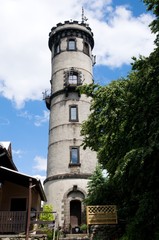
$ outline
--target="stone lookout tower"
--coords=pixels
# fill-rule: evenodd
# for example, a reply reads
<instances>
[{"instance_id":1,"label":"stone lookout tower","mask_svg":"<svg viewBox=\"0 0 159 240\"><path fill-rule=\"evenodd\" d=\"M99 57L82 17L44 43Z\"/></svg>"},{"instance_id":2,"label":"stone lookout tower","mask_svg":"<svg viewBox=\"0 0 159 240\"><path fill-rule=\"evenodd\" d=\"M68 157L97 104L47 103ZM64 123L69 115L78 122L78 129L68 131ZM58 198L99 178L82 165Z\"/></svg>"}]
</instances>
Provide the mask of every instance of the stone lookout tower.
<instances>
[{"instance_id":1,"label":"stone lookout tower","mask_svg":"<svg viewBox=\"0 0 159 240\"><path fill-rule=\"evenodd\" d=\"M49 136L47 171L47 176L44 182L45 193L47 197L48 203L52 205L55 212L57 212L60 226L66 228L73 228L76 226L80 226L84 221L84 211L83 200L87 193L87 185L88 179L94 171L97 162L95 153L88 149L84 150L81 145L82 143L82 137L80 134L80 130L82 122L87 119L90 112L90 99L84 95L80 95L79 91L76 89L79 85L92 83L92 67L94 64L94 58L92 54L92 50L94 46L93 34L90 27L82 19L82 22L74 21L65 21L64 24L60 23L55 27L52 28L49 37L49 47L51 51L51 63L52 68L51 75L51 94L45 97L47 107L50 111Z\"/></svg>"}]
</instances>

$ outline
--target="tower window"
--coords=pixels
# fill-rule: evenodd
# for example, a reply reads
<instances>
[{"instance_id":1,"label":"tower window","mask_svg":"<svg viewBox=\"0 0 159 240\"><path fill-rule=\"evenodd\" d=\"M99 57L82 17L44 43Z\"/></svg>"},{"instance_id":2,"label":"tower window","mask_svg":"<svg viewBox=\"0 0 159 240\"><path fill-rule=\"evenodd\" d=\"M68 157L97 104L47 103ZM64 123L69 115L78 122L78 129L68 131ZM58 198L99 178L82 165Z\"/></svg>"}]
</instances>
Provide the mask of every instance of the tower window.
<instances>
[{"instance_id":1,"label":"tower window","mask_svg":"<svg viewBox=\"0 0 159 240\"><path fill-rule=\"evenodd\" d=\"M76 105L73 105L69 106L69 121L73 122L77 122L78 120L78 106Z\"/></svg>"},{"instance_id":2,"label":"tower window","mask_svg":"<svg viewBox=\"0 0 159 240\"><path fill-rule=\"evenodd\" d=\"M60 44L58 42L56 45L55 43L54 50L54 55L58 54L60 51Z\"/></svg>"},{"instance_id":3,"label":"tower window","mask_svg":"<svg viewBox=\"0 0 159 240\"><path fill-rule=\"evenodd\" d=\"M75 87L82 84L82 76L81 72L80 72L77 70L73 68L72 68L69 70L64 72L64 86L67 87Z\"/></svg>"},{"instance_id":4,"label":"tower window","mask_svg":"<svg viewBox=\"0 0 159 240\"><path fill-rule=\"evenodd\" d=\"M79 164L79 147L70 147L70 164L77 165L75 164Z\"/></svg>"},{"instance_id":5,"label":"tower window","mask_svg":"<svg viewBox=\"0 0 159 240\"><path fill-rule=\"evenodd\" d=\"M68 50L69 50L71 51L76 50L76 43L75 39L68 39Z\"/></svg>"},{"instance_id":6,"label":"tower window","mask_svg":"<svg viewBox=\"0 0 159 240\"><path fill-rule=\"evenodd\" d=\"M77 85L78 81L78 73L76 72L71 72L68 78L68 81L70 85Z\"/></svg>"},{"instance_id":7,"label":"tower window","mask_svg":"<svg viewBox=\"0 0 159 240\"><path fill-rule=\"evenodd\" d=\"M83 48L83 52L88 55L89 55L89 47L88 43L84 42Z\"/></svg>"}]
</instances>

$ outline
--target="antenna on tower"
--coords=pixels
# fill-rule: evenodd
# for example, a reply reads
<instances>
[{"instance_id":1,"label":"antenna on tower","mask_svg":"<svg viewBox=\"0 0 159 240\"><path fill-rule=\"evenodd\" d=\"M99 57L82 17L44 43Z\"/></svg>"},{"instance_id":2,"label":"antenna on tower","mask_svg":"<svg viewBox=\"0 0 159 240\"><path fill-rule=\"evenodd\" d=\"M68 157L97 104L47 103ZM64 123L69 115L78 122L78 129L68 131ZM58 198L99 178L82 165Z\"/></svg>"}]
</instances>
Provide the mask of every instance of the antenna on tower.
<instances>
[{"instance_id":1,"label":"antenna on tower","mask_svg":"<svg viewBox=\"0 0 159 240\"><path fill-rule=\"evenodd\" d=\"M84 15L84 8L82 6L82 23L84 23L89 19L85 17L87 16Z\"/></svg>"}]
</instances>

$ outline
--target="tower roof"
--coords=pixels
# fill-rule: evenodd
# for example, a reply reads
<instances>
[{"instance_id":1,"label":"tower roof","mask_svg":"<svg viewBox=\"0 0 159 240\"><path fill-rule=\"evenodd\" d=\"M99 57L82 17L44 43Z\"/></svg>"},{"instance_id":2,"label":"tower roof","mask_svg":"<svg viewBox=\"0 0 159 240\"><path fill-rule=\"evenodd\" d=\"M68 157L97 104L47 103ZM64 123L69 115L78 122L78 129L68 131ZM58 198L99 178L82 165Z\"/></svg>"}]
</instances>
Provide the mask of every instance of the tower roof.
<instances>
[{"instance_id":1,"label":"tower roof","mask_svg":"<svg viewBox=\"0 0 159 240\"><path fill-rule=\"evenodd\" d=\"M83 22L73 21L66 21L63 23L59 23L54 27L52 28L50 33L49 34L49 46L50 50L52 49L52 45L56 42L61 38L66 37L77 37L84 38L88 41L91 46L92 50L94 46L94 41L93 34L89 25Z\"/></svg>"}]
</instances>

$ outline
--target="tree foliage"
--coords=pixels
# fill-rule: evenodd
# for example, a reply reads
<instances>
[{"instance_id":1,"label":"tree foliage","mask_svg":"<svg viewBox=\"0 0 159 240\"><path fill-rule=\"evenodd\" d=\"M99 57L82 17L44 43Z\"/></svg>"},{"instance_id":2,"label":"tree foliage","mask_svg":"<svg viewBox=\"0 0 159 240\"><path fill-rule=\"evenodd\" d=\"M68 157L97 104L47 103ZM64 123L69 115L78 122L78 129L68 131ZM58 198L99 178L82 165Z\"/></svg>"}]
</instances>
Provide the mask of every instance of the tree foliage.
<instances>
[{"instance_id":1,"label":"tree foliage","mask_svg":"<svg viewBox=\"0 0 159 240\"><path fill-rule=\"evenodd\" d=\"M53 209L52 205L46 204L43 206L43 211L40 215L40 219L44 221L53 221L54 219Z\"/></svg>"},{"instance_id":2,"label":"tree foliage","mask_svg":"<svg viewBox=\"0 0 159 240\"><path fill-rule=\"evenodd\" d=\"M133 58L132 70L126 78L111 82L108 86L91 85L83 86L81 92L86 94L92 97L91 108L91 113L87 121L84 122L81 133L84 137L83 148L89 147L97 152L98 158L100 163L109 173L107 180L101 180L98 188L93 187L93 182L88 184L88 189L89 193L88 198L90 202L106 204L111 201L117 204L119 209L119 218L125 219L126 227L126 231L122 238L132 240L159 239L159 191L158 187L159 183L159 48L158 43L159 21L159 1L155 1L145 0L148 10L152 10L156 17L150 25L152 32L156 33L156 47L152 53L147 57L140 56L139 59ZM96 171L95 175L97 180L97 173L100 178L100 173ZM104 198L100 197L100 188ZM109 188L113 193L110 197Z\"/></svg>"},{"instance_id":3,"label":"tree foliage","mask_svg":"<svg viewBox=\"0 0 159 240\"><path fill-rule=\"evenodd\" d=\"M88 184L88 196L85 200L86 205L92 205L90 204L97 205L104 205L107 201L107 204L116 204L116 199L118 195L119 198L119 194L115 193L114 195L115 188L116 189L113 184L110 183L109 178L108 176L105 177L103 173L102 169L100 165L97 165L96 169L95 169L94 173L90 178Z\"/></svg>"},{"instance_id":4,"label":"tree foliage","mask_svg":"<svg viewBox=\"0 0 159 240\"><path fill-rule=\"evenodd\" d=\"M158 47L159 45L159 5L158 0L144 0L142 1L146 4L144 5L147 5L147 9L148 11L152 11L156 18L154 19L150 25L151 30L152 32L158 34L156 35L156 39L155 42Z\"/></svg>"}]
</instances>

